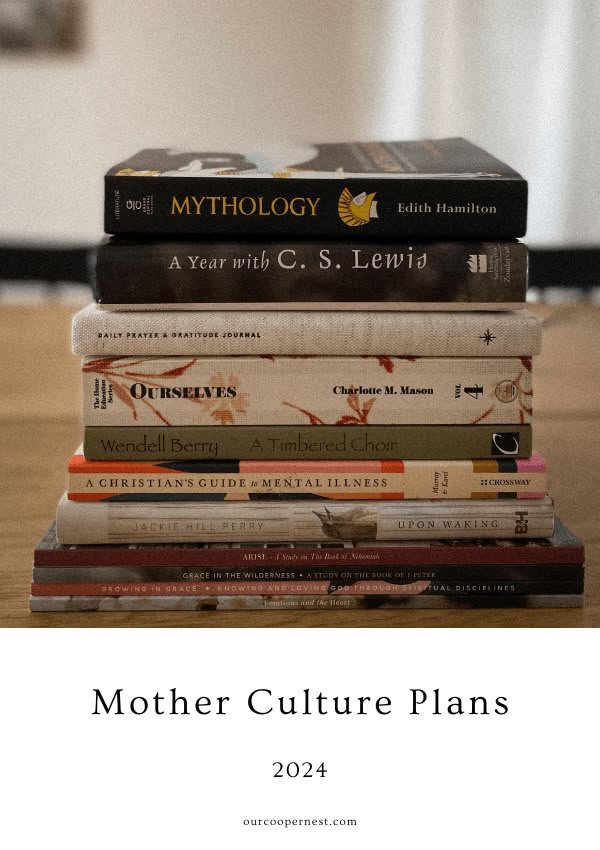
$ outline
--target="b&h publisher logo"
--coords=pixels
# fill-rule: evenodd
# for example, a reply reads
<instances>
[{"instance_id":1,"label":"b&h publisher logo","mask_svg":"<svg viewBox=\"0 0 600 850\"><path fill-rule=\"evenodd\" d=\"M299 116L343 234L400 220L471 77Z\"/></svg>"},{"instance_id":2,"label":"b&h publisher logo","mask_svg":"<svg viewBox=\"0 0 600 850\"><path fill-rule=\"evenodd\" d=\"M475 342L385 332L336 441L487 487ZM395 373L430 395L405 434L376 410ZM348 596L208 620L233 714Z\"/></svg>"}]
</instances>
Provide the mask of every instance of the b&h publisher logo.
<instances>
[{"instance_id":1,"label":"b&h publisher logo","mask_svg":"<svg viewBox=\"0 0 600 850\"><path fill-rule=\"evenodd\" d=\"M340 196L338 203L338 212L341 220L349 227L363 226L369 223L371 219L378 218L376 197L376 193L369 193L363 192L353 197L349 189L345 187Z\"/></svg>"},{"instance_id":2,"label":"b&h publisher logo","mask_svg":"<svg viewBox=\"0 0 600 850\"><path fill-rule=\"evenodd\" d=\"M487 262L487 254L470 254L467 263L470 273L479 273L486 274L488 269Z\"/></svg>"}]
</instances>

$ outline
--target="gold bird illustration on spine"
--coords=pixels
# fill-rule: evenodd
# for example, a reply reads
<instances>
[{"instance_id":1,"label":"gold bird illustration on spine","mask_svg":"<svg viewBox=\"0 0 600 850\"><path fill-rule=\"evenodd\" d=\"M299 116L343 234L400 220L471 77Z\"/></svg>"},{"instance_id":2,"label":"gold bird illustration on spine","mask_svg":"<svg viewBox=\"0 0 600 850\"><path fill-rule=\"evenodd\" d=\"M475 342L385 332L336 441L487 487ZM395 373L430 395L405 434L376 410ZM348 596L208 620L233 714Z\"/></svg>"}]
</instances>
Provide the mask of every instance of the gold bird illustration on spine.
<instances>
[{"instance_id":1,"label":"gold bird illustration on spine","mask_svg":"<svg viewBox=\"0 0 600 850\"><path fill-rule=\"evenodd\" d=\"M344 188L340 196L338 203L338 212L341 219L346 225L354 227L368 224L371 218L377 218L377 203L375 200L376 193L369 193L363 192L354 197L348 188Z\"/></svg>"}]
</instances>

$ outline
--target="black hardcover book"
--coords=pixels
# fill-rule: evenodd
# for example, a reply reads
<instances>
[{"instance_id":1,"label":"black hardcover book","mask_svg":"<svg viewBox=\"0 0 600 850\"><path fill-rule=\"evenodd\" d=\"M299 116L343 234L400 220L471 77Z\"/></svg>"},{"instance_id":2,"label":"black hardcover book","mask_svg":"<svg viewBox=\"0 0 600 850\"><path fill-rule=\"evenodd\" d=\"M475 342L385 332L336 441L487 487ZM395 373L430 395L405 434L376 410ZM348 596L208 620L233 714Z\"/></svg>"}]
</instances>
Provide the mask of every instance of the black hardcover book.
<instances>
[{"instance_id":1,"label":"black hardcover book","mask_svg":"<svg viewBox=\"0 0 600 850\"><path fill-rule=\"evenodd\" d=\"M211 596L239 597L262 594L268 597L281 595L302 596L313 595L317 598L334 594L349 593L368 596L426 596L458 598L481 597L498 597L505 598L544 595L582 595L584 591L584 581L498 581L482 579L471 581L384 581L365 579L354 582L347 578L340 581L301 579L297 581L220 582L172 581L157 582L121 581L104 583L101 579L90 582L34 582L31 586L31 595L44 597L67 596L98 596L102 597L206 595Z\"/></svg>"},{"instance_id":2,"label":"black hardcover book","mask_svg":"<svg viewBox=\"0 0 600 850\"><path fill-rule=\"evenodd\" d=\"M227 235L309 236L369 239L397 237L449 239L509 239L525 235L528 185L512 168L462 138L436 140L277 146L233 152L185 152L174 149L146 149L109 170L105 178L105 229L108 233Z\"/></svg>"},{"instance_id":3,"label":"black hardcover book","mask_svg":"<svg viewBox=\"0 0 600 850\"><path fill-rule=\"evenodd\" d=\"M581 608L584 603L584 594L558 593L538 593L525 595L456 595L436 596L428 594L406 595L381 594L377 595L342 595L331 594L318 596L285 595L244 595L220 596L216 595L142 596L68 596L30 596L29 603L31 612L55 612L194 611L287 610L317 611L330 610L379 610L442 609L511 608L527 609L536 608Z\"/></svg>"},{"instance_id":4,"label":"black hardcover book","mask_svg":"<svg viewBox=\"0 0 600 850\"><path fill-rule=\"evenodd\" d=\"M117 238L106 239L97 249L95 296L98 303L112 307L152 308L165 304L193 309L264 309L264 305L290 309L353 309L371 307L375 309L461 309L506 309L521 305L526 298L528 254L525 244L518 242L368 242L352 239L346 240L241 241L188 239L179 241Z\"/></svg>"},{"instance_id":5,"label":"black hardcover book","mask_svg":"<svg viewBox=\"0 0 600 850\"><path fill-rule=\"evenodd\" d=\"M580 583L581 589L567 591L579 593L583 592L584 568L583 564L517 565L496 565L492 567L477 565L451 565L416 568L393 566L379 568L369 565L362 569L335 568L310 565L302 567L270 568L206 568L195 570L185 567L131 567L125 564L114 567L33 567L33 582L38 584L59 583L128 582L175 582L200 581L224 582L231 581L242 582L327 581L342 586L349 586L360 581L381 581L393 584L408 584L418 581L428 581L440 583L484 583L511 582L544 584L547 593L567 592L557 589L559 583Z\"/></svg>"}]
</instances>

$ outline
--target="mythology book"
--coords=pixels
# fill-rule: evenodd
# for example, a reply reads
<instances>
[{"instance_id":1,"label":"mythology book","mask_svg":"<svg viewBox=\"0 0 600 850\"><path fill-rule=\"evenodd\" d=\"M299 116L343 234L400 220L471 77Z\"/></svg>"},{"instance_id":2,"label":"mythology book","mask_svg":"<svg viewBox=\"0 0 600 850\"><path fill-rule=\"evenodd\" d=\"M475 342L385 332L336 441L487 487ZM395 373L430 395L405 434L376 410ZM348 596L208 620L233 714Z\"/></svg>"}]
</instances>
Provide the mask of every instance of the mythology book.
<instances>
[{"instance_id":1,"label":"mythology book","mask_svg":"<svg viewBox=\"0 0 600 850\"><path fill-rule=\"evenodd\" d=\"M105 176L105 231L116 234L184 234L208 236L250 235L355 238L360 239L412 237L455 240L478 239L509 239L525 235L527 202L527 183L514 169L462 138L432 140L328 144L275 145L226 151L183 151L176 148L143 150L111 168Z\"/></svg>"}]
</instances>

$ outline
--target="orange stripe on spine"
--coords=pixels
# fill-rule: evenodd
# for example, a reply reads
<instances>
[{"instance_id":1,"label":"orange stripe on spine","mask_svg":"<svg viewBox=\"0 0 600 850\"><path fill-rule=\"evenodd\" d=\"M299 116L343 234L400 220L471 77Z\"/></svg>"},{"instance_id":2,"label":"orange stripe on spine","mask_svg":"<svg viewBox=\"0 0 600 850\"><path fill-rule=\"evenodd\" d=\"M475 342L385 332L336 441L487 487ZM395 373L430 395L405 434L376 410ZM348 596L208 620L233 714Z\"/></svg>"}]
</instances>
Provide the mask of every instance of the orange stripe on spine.
<instances>
[{"instance_id":1,"label":"orange stripe on spine","mask_svg":"<svg viewBox=\"0 0 600 850\"><path fill-rule=\"evenodd\" d=\"M405 473L405 466L403 460L380 460L381 466L381 473Z\"/></svg>"},{"instance_id":2,"label":"orange stripe on spine","mask_svg":"<svg viewBox=\"0 0 600 850\"><path fill-rule=\"evenodd\" d=\"M472 460L473 468L474 473L498 473L498 462L494 460Z\"/></svg>"}]
</instances>

